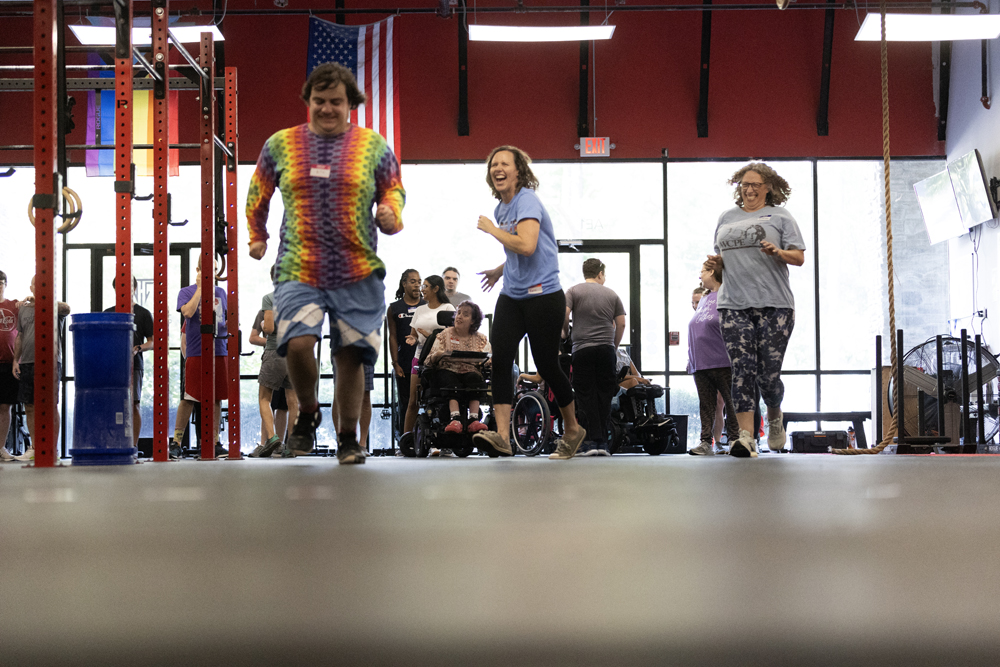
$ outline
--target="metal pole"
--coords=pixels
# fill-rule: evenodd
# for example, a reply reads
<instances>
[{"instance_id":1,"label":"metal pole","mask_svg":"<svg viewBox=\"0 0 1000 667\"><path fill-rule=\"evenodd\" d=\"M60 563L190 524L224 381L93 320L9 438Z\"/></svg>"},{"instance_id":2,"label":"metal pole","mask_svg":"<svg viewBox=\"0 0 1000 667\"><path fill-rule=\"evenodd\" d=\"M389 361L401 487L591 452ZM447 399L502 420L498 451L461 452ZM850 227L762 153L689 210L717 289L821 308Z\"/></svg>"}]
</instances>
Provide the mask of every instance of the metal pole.
<instances>
[{"instance_id":1,"label":"metal pole","mask_svg":"<svg viewBox=\"0 0 1000 667\"><path fill-rule=\"evenodd\" d=\"M967 329L961 329L961 361L962 387L961 389L962 409L961 427L962 445L969 444L971 440L971 434L969 426L969 407L970 397L968 377L968 348Z\"/></svg>"},{"instance_id":2,"label":"metal pole","mask_svg":"<svg viewBox=\"0 0 1000 667\"><path fill-rule=\"evenodd\" d=\"M976 373L976 385L978 425L978 437L977 444L986 444L985 429L985 420L983 396L982 355L982 336L978 334L975 337Z\"/></svg>"},{"instance_id":3,"label":"metal pole","mask_svg":"<svg viewBox=\"0 0 1000 667\"><path fill-rule=\"evenodd\" d=\"M169 419L169 372L168 363L169 323L173 315L168 305L169 209L168 188L169 166L169 76L166 76L166 64L169 60L169 42L167 35L169 7L168 0L153 0L152 39L154 67L163 75L161 85L154 89L154 189L153 193L154 251L154 398L153 461L164 462L169 460L168 443L171 433Z\"/></svg>"},{"instance_id":4,"label":"metal pole","mask_svg":"<svg viewBox=\"0 0 1000 667\"><path fill-rule=\"evenodd\" d=\"M229 337L227 350L229 359L228 392L228 410L229 460L243 459L241 451L240 386L240 366L239 345L240 341L238 288L239 224L237 205L237 156L238 138L237 115L237 68L228 66L225 70L225 109L226 119L225 132L227 153L226 172L226 192L225 196L227 231L227 280L226 287L228 294L227 304L228 308L227 327Z\"/></svg>"},{"instance_id":5,"label":"metal pole","mask_svg":"<svg viewBox=\"0 0 1000 667\"><path fill-rule=\"evenodd\" d=\"M896 399L897 431L897 445L902 447L905 443L904 401L905 397L903 365L902 361L903 339L903 330L899 328L896 332L897 344L897 361L896 376L895 380L896 384Z\"/></svg>"},{"instance_id":6,"label":"metal pole","mask_svg":"<svg viewBox=\"0 0 1000 667\"><path fill-rule=\"evenodd\" d=\"M918 427L917 436L921 436L925 435L925 407L924 405L926 394L922 389L918 389L918 403L917 407L918 411Z\"/></svg>"},{"instance_id":7,"label":"metal pole","mask_svg":"<svg viewBox=\"0 0 1000 667\"><path fill-rule=\"evenodd\" d=\"M215 98L211 75L214 68L214 46L211 33L202 33L200 52L202 83L200 96L201 112L201 218L202 226L200 259L201 273L201 419L201 460L214 460L215 456L215 363L215 323L214 300L215 277L214 264L215 246L214 242L215 212L215 173L214 169L215 147L213 142L215 123ZM171 40L177 46L177 42L171 35Z\"/></svg>"},{"instance_id":8,"label":"metal pole","mask_svg":"<svg viewBox=\"0 0 1000 667\"><path fill-rule=\"evenodd\" d=\"M939 334L936 338L936 361L937 383L937 405L938 433L939 437L943 438L947 436L945 426L945 400L943 370L943 338ZM958 444L956 438L955 444Z\"/></svg>"},{"instance_id":9,"label":"metal pole","mask_svg":"<svg viewBox=\"0 0 1000 667\"><path fill-rule=\"evenodd\" d=\"M132 62L131 26L132 26L132 0L113 0L116 15L115 76L116 167L114 188L117 207L116 220L116 268L115 272L116 298L115 313L132 313L132 256L133 248L131 228L131 209L134 190L132 160L133 118Z\"/></svg>"},{"instance_id":10,"label":"metal pole","mask_svg":"<svg viewBox=\"0 0 1000 667\"><path fill-rule=\"evenodd\" d=\"M876 393L875 430L873 441L873 446L881 443L884 437L883 426L883 398L884 394L882 369L883 365L882 358L882 339L881 335L877 335L875 341L875 350L876 358L875 371Z\"/></svg>"},{"instance_id":11,"label":"metal pole","mask_svg":"<svg viewBox=\"0 0 1000 667\"><path fill-rule=\"evenodd\" d=\"M33 202L35 209L35 333L34 432L35 467L55 467L58 436L57 405L57 324L55 294L55 214L59 207L62 185L56 162L58 152L59 118L56 58L59 35L57 28L57 0L38 0L34 6L34 83L34 114L35 120L34 143L35 191Z\"/></svg>"}]
</instances>

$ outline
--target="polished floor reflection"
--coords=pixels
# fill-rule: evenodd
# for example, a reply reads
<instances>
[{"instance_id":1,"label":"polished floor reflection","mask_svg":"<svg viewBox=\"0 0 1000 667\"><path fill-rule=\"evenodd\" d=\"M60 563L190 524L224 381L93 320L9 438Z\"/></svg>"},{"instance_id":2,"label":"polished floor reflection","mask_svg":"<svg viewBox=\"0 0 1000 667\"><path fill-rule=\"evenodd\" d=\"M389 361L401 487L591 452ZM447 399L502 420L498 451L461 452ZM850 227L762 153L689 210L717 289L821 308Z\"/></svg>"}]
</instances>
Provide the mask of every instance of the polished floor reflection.
<instances>
[{"instance_id":1,"label":"polished floor reflection","mask_svg":"<svg viewBox=\"0 0 1000 667\"><path fill-rule=\"evenodd\" d=\"M115 468L30 469L10 464L0 465L0 557L0 660L5 664L149 664L556 665L999 664L1000 655L997 571L1000 457L811 456L786 454L750 459L627 456L559 462L540 459L403 460L374 458L364 466L339 467L332 458L168 463Z\"/></svg>"}]
</instances>

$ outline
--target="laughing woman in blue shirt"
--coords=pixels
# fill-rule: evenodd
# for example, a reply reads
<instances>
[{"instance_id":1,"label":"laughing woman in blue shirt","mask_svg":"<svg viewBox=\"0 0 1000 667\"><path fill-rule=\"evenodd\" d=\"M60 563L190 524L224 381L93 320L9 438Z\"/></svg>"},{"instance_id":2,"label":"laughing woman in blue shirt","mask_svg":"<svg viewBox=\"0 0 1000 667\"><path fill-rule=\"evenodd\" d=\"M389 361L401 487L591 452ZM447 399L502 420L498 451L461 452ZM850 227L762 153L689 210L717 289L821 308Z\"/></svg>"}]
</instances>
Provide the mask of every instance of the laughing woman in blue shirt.
<instances>
[{"instance_id":1,"label":"laughing woman in blue shirt","mask_svg":"<svg viewBox=\"0 0 1000 667\"><path fill-rule=\"evenodd\" d=\"M503 286L496 305L491 344L493 349L492 386L497 431L483 431L473 436L477 444L510 456L509 432L513 387L511 370L519 341L527 334L538 372L554 392L565 426L564 436L557 441L552 459L571 459L587 433L576 421L573 388L559 365L559 348L565 313L565 296L558 278L558 251L550 217L535 192L538 182L530 167L530 156L514 146L500 146L492 151L487 161L487 182L494 196L500 201L494 212L496 222L485 216L479 216L478 229L492 236L504 247L506 261L498 267L481 272L483 290L488 291L503 277Z\"/></svg>"}]
</instances>

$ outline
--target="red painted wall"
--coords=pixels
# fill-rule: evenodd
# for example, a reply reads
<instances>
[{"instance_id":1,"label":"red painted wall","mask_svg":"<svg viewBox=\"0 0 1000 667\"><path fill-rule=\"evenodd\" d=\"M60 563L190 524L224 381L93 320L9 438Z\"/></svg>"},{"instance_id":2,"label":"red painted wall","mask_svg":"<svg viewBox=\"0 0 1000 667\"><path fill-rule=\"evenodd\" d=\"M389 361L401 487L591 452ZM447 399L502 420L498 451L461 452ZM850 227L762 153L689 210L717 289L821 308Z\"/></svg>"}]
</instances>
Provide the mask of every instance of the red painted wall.
<instances>
[{"instance_id":1,"label":"red painted wall","mask_svg":"<svg viewBox=\"0 0 1000 667\"><path fill-rule=\"evenodd\" d=\"M882 155L879 44L853 42L858 25L854 11L837 11L833 56L828 138L816 135L824 12L788 10L714 12L708 138L697 138L701 15L696 12L616 12L609 21L617 26L613 40L596 44L597 133L615 142L614 158L657 158L666 147L672 157L772 156L783 157ZM445 19L425 14L400 16L397 25L401 41L402 151L404 160L482 160L495 144L518 144L538 159L576 158L579 49L577 44L509 44L469 43L469 137L457 136L458 82L457 18ZM272 131L304 121L306 111L298 97L305 69L308 16L229 16L224 21L226 64L239 67L241 157L251 161ZM888 51L893 155L944 155L944 142L937 142L930 45L893 43ZM4 143L31 143L29 94L5 92L0 98ZM577 24L579 14L480 15L479 22ZM198 132L194 92L182 94L181 141L195 141ZM76 111L78 128L69 141L84 142L85 99L81 94ZM4 43L22 43L29 30L5 32ZM250 0L229 0L230 10L252 8ZM382 16L349 15L350 23L372 22ZM2 64L29 62L22 57L0 56ZM373 6L385 6L381 1L363 0Z\"/></svg>"}]
</instances>

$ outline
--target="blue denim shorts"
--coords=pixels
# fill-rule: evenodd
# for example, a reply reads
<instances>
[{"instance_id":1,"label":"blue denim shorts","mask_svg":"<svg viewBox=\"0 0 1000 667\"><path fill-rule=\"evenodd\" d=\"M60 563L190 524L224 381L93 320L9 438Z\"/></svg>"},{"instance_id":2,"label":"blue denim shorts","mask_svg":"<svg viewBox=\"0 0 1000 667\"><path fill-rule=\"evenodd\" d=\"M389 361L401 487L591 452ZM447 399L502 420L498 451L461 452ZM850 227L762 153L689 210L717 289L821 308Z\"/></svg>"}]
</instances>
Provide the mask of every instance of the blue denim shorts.
<instances>
[{"instance_id":1,"label":"blue denim shorts","mask_svg":"<svg viewBox=\"0 0 1000 667\"><path fill-rule=\"evenodd\" d=\"M362 280L341 288L328 290L293 281L282 282L275 285L274 298L277 316L278 354L283 357L287 354L288 340L303 336L312 336L322 341L324 319L328 313L330 318L331 352L335 354L344 347L354 346L360 349L363 363L375 364L381 345L381 333L385 309L383 280L374 273Z\"/></svg>"}]
</instances>

